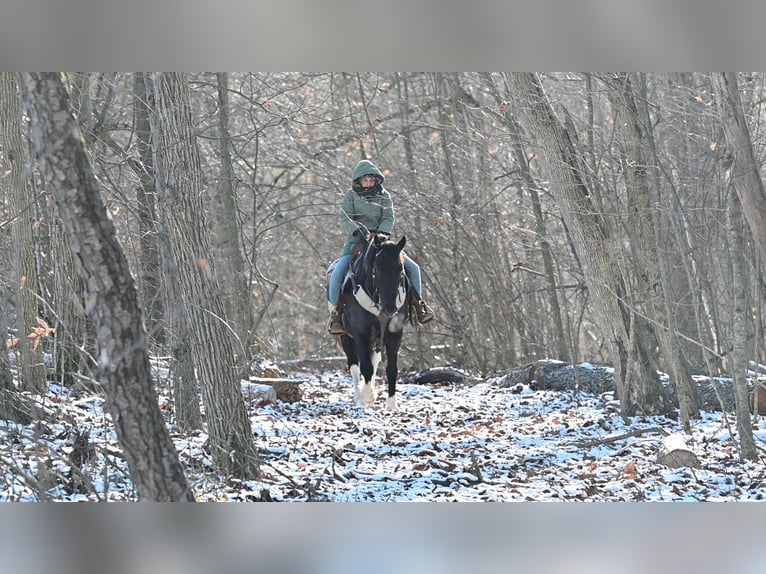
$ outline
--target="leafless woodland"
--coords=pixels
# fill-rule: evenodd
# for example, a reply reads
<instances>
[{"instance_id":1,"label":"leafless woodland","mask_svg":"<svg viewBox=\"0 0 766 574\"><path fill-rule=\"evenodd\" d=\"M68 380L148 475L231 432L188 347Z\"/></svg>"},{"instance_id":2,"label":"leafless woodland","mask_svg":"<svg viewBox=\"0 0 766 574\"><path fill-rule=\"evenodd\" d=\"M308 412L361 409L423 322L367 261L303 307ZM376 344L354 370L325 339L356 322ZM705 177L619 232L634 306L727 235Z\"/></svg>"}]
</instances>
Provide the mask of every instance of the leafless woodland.
<instances>
[{"instance_id":1,"label":"leafless woodland","mask_svg":"<svg viewBox=\"0 0 766 574\"><path fill-rule=\"evenodd\" d=\"M733 377L743 456L755 456L747 437L746 362L766 363L763 259L766 254L766 199L760 175L765 149L761 119L766 83L763 73L128 73L4 74L0 75L2 195L2 311L9 354L0 364L3 419L35 419L22 396L44 390L47 379L82 388L104 388L113 417L141 403L143 421L159 419L145 382L150 356L172 358L175 419L182 429L211 425L211 441L232 473L255 475L238 384L256 358L283 360L337 356L336 340L326 333L325 269L343 247L337 207L355 162L369 157L383 170L397 210L394 236L407 235L407 249L423 269L425 295L438 314L434 324L407 329L400 361L404 373L451 366L482 376L504 373L547 357L573 364L584 360L613 366L623 416L678 412L688 429L700 410L693 375ZM185 487L172 460L129 461L146 499L179 499ZM126 444L141 444L141 425L128 419L120 433ZM170 478L164 483L145 478L164 468ZM668 374L674 393L666 393L657 371ZM201 389L206 423L197 398Z\"/></svg>"}]
</instances>

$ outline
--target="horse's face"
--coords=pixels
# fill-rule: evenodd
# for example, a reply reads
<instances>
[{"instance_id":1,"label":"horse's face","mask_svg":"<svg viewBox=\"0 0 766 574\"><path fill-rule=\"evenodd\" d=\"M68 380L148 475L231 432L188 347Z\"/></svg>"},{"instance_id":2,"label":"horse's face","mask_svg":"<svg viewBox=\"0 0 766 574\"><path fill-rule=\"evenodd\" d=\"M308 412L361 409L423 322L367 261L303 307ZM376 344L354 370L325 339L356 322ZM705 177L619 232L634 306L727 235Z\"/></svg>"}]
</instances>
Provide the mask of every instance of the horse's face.
<instances>
[{"instance_id":1,"label":"horse's face","mask_svg":"<svg viewBox=\"0 0 766 574\"><path fill-rule=\"evenodd\" d=\"M377 302L383 315L390 317L394 315L402 305L405 285L404 266L404 257L402 251L406 239L403 237L398 243L388 241L381 244L378 249L374 264L374 279Z\"/></svg>"}]
</instances>

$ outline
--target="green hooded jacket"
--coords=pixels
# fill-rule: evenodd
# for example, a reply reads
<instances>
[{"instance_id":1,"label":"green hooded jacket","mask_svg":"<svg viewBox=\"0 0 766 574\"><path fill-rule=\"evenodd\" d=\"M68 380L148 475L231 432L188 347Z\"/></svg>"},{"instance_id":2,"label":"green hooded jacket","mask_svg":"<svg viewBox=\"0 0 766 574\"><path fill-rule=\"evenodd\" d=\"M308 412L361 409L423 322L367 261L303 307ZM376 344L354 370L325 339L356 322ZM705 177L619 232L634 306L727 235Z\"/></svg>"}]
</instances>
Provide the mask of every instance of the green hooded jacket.
<instances>
[{"instance_id":1,"label":"green hooded jacket","mask_svg":"<svg viewBox=\"0 0 766 574\"><path fill-rule=\"evenodd\" d=\"M361 237L352 234L358 229L360 225L364 225L368 230L391 234L395 223L393 203L389 192L382 187L384 175L373 163L367 160L362 160L357 164L352 172L352 187L346 191L341 204L339 219L341 226L347 233L347 240L344 248L343 255L350 255L353 245L362 241ZM355 183L362 175L376 175L379 185L375 187L373 192L362 194L362 190Z\"/></svg>"}]
</instances>

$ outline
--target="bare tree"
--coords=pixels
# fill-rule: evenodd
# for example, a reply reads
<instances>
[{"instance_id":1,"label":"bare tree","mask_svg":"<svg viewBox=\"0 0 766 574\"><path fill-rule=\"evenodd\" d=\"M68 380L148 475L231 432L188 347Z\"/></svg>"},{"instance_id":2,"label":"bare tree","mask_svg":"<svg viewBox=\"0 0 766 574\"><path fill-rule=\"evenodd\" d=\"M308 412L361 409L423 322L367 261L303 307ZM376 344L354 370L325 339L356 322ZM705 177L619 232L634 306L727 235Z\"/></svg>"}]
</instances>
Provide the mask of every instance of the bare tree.
<instances>
[{"instance_id":1,"label":"bare tree","mask_svg":"<svg viewBox=\"0 0 766 574\"><path fill-rule=\"evenodd\" d=\"M650 189L651 169L646 149L651 149L650 136L640 116L631 79L628 74L616 74L610 78L606 78L607 96L612 103L618 131L622 138L624 173L626 187L627 205L630 215L628 224L631 235L631 245L637 290L633 296L635 303L647 316L647 321L642 321L643 317L633 319L642 322L648 336L657 338L664 367L669 374L677 392L683 424L687 432L691 432L690 419L699 417L699 401L676 335L668 322L671 304L666 297L668 289L657 245L654 204ZM660 364L653 361L653 370L660 370ZM650 340L642 344L649 346Z\"/></svg>"},{"instance_id":2,"label":"bare tree","mask_svg":"<svg viewBox=\"0 0 766 574\"><path fill-rule=\"evenodd\" d=\"M117 242L114 228L107 216L98 185L83 147L78 126L69 110L68 93L58 74L22 73L20 79L25 109L31 119L31 133L35 151L40 161L40 168L58 205L62 222L77 268L87 286L88 308L96 327L100 381L106 393L107 405L126 458L139 499L157 501L192 501L193 497L158 405L153 383L136 290L124 255Z\"/></svg>"},{"instance_id":3,"label":"bare tree","mask_svg":"<svg viewBox=\"0 0 766 574\"><path fill-rule=\"evenodd\" d=\"M584 270L588 288L596 300L596 310L602 331L609 334L609 341L615 363L616 382L623 415L630 416L640 413L667 413L672 409L658 378L657 372L651 370L648 352L635 332L636 324L633 311L627 306L625 284L619 268L612 256L613 241L603 215L594 206L569 135L555 115L536 76L529 73L513 73L510 78L515 108L530 131L537 136L550 178L551 188L560 200L560 207Z\"/></svg>"},{"instance_id":4,"label":"bare tree","mask_svg":"<svg viewBox=\"0 0 766 574\"><path fill-rule=\"evenodd\" d=\"M8 198L11 209L15 272L14 289L16 296L16 335L17 363L21 388L39 394L44 394L47 390L45 367L43 360L42 333L49 326L38 317L38 286L34 238L33 233L35 211L34 207L35 199L30 185L32 171L29 164L29 154L19 126L19 100L15 76L9 73L0 73L0 104L3 110L0 120L2 127L2 145Z\"/></svg>"},{"instance_id":5,"label":"bare tree","mask_svg":"<svg viewBox=\"0 0 766 574\"><path fill-rule=\"evenodd\" d=\"M216 278L202 199L203 189L201 164L192 120L187 80L182 73L153 73L147 75L153 150L158 195L168 238L173 274L166 279L176 285L170 293L177 295L185 324L181 334L188 337L205 407L211 454L223 470L245 478L255 476L258 471L249 420L242 395L240 379L247 371L247 365L236 360L229 329L225 319L225 307Z\"/></svg>"},{"instance_id":6,"label":"bare tree","mask_svg":"<svg viewBox=\"0 0 766 574\"><path fill-rule=\"evenodd\" d=\"M136 142L139 159L135 164L139 182L136 188L136 200L140 247L140 291L145 320L150 343L157 349L162 349L166 336L164 323L165 313L161 276L158 231L158 218L156 210L155 180L150 139L150 127L144 80L144 73L134 73L133 89L134 93L134 110Z\"/></svg>"},{"instance_id":7,"label":"bare tree","mask_svg":"<svg viewBox=\"0 0 766 574\"><path fill-rule=\"evenodd\" d=\"M766 195L760 175L759 164L755 156L747 123L740 98L736 71L711 74L714 90L715 100L722 122L727 144L727 150L732 156L732 176L734 187L742 205L742 209L762 257L766 257Z\"/></svg>"},{"instance_id":8,"label":"bare tree","mask_svg":"<svg viewBox=\"0 0 766 574\"><path fill-rule=\"evenodd\" d=\"M732 315L732 335L731 368L735 389L735 403L740 454L742 458L757 460L758 455L753 435L750 413L747 379L748 358L747 353L747 326L748 320L746 283L744 227L742 221L741 205L737 194L731 194L731 201L727 216L731 240L732 291L734 292L735 303Z\"/></svg>"},{"instance_id":9,"label":"bare tree","mask_svg":"<svg viewBox=\"0 0 766 574\"><path fill-rule=\"evenodd\" d=\"M221 170L219 186L210 186L208 193L208 203L211 207L210 212L211 248L215 257L217 278L226 309L226 318L230 325L233 336L232 344L240 360L245 360L248 355L248 330L251 326L250 299L247 288L243 257L239 248L240 233L234 186L229 119L229 90L227 73L217 73L219 149Z\"/></svg>"}]
</instances>

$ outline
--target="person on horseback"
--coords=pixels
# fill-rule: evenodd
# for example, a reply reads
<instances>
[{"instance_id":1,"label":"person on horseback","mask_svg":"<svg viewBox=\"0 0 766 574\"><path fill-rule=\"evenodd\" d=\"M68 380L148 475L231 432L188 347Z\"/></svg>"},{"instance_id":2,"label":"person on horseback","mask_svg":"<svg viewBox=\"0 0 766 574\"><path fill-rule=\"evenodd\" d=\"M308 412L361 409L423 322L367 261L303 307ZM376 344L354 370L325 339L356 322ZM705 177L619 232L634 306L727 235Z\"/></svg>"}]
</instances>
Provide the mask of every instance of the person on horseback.
<instances>
[{"instance_id":1,"label":"person on horseback","mask_svg":"<svg viewBox=\"0 0 766 574\"><path fill-rule=\"evenodd\" d=\"M343 281L353 257L353 249L370 237L363 236L368 230L371 236L384 240L392 233L395 221L393 202L390 194L383 186L384 176L380 169L368 160L360 160L352 171L352 187L345 192L340 209L340 225L348 234L342 256L336 261L329 280L328 291L328 303L330 311L328 330L331 334L342 334L344 330L340 313L340 294ZM422 298L422 288L420 268L410 257L404 254L406 272L410 280L415 301L415 309L418 322L424 324L434 319L434 313Z\"/></svg>"}]
</instances>

